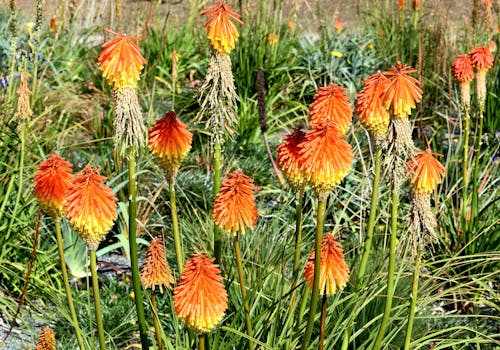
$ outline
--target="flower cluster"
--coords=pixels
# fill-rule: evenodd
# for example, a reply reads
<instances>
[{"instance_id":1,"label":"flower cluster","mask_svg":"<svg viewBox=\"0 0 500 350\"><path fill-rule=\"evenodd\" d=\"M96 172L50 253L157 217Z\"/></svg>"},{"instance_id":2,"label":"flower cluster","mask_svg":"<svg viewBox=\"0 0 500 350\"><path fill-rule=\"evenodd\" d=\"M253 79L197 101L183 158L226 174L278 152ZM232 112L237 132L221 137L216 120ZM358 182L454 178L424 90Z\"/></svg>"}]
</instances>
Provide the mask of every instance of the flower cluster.
<instances>
[{"instance_id":1,"label":"flower cluster","mask_svg":"<svg viewBox=\"0 0 500 350\"><path fill-rule=\"evenodd\" d=\"M170 290L175 281L166 259L165 254L165 250L162 237L156 238L151 241L146 253L146 257L141 268L141 279L145 288L151 288L154 290L156 285L160 288L160 292L163 293L163 287L164 287Z\"/></svg>"}]
</instances>

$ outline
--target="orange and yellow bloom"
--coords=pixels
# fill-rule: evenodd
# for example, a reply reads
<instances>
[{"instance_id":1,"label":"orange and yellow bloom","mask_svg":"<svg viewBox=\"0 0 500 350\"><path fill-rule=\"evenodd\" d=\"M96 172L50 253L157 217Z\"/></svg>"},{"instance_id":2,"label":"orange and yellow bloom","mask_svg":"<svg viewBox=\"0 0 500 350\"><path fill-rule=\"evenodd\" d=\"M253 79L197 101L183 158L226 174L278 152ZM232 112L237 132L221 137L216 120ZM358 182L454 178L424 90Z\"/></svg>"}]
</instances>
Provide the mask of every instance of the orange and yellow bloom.
<instances>
[{"instance_id":1,"label":"orange and yellow bloom","mask_svg":"<svg viewBox=\"0 0 500 350\"><path fill-rule=\"evenodd\" d=\"M493 65L494 61L494 56L488 48L484 47L477 47L472 49L469 53L473 67L478 71L486 71L490 69Z\"/></svg>"},{"instance_id":2,"label":"orange and yellow bloom","mask_svg":"<svg viewBox=\"0 0 500 350\"><path fill-rule=\"evenodd\" d=\"M99 53L98 64L103 73L104 78L116 89L120 90L126 88L136 88L139 80L141 71L143 67L147 62L141 54L141 50L134 41L140 41L141 38L128 36L122 32L116 33L107 31L118 36L110 40L103 44L103 50Z\"/></svg>"},{"instance_id":3,"label":"orange and yellow bloom","mask_svg":"<svg viewBox=\"0 0 500 350\"><path fill-rule=\"evenodd\" d=\"M82 173L76 175L66 197L65 210L66 216L73 228L86 243L90 250L96 250L99 244L109 230L112 228L114 221L117 217L117 199L110 188L101 182L107 178L99 174L99 169L91 166L87 165Z\"/></svg>"},{"instance_id":4,"label":"orange and yellow bloom","mask_svg":"<svg viewBox=\"0 0 500 350\"><path fill-rule=\"evenodd\" d=\"M184 266L184 270L177 285L174 289L174 309L179 318L188 326L198 332L210 332L222 319L227 308L228 296L223 284L221 282L223 279L220 274L219 266L214 263L214 258L210 259L203 254L197 254L187 260Z\"/></svg>"},{"instance_id":5,"label":"orange and yellow bloom","mask_svg":"<svg viewBox=\"0 0 500 350\"><path fill-rule=\"evenodd\" d=\"M408 75L417 71L413 68L397 61L397 65L392 67L390 72L384 72L384 74L390 81L386 87L384 95L382 99L385 106L393 116L395 118L405 118L411 114L412 110L416 107L416 103L420 102L423 93L420 87L420 82L416 79Z\"/></svg>"},{"instance_id":6,"label":"orange and yellow bloom","mask_svg":"<svg viewBox=\"0 0 500 350\"><path fill-rule=\"evenodd\" d=\"M64 214L64 205L66 196L73 179L72 168L72 164L63 158L56 152L49 158L40 164L38 171L34 178L34 192L43 210L55 220L59 219Z\"/></svg>"},{"instance_id":7,"label":"orange and yellow bloom","mask_svg":"<svg viewBox=\"0 0 500 350\"><path fill-rule=\"evenodd\" d=\"M331 233L326 233L323 237L321 248L319 287L320 294L333 295L337 289L341 290L344 289L349 278L349 267L345 261L342 246L340 242L335 239L338 238ZM313 250L310 254L305 267L304 276L308 288L312 290L314 279L315 250Z\"/></svg>"},{"instance_id":8,"label":"orange and yellow bloom","mask_svg":"<svg viewBox=\"0 0 500 350\"><path fill-rule=\"evenodd\" d=\"M382 139L387 132L390 120L390 116L389 113L383 104L382 98L389 82L389 79L385 77L383 73L379 72L371 75L363 81L364 85L365 85L362 90L357 96L356 105L356 110L362 124L375 138Z\"/></svg>"},{"instance_id":9,"label":"orange and yellow bloom","mask_svg":"<svg viewBox=\"0 0 500 350\"><path fill-rule=\"evenodd\" d=\"M446 170L442 164L438 160L434 158L431 149L426 149L428 150L418 152L416 157L408 162L408 165L411 172L411 181L414 194L429 194L441 183L442 179L446 172Z\"/></svg>"},{"instance_id":10,"label":"orange and yellow bloom","mask_svg":"<svg viewBox=\"0 0 500 350\"><path fill-rule=\"evenodd\" d=\"M324 119L329 119L335 122L340 131L345 134L349 128L349 127L352 122L352 108L349 102L349 98L347 92L344 88L332 83L327 86L318 88L316 95L314 97L314 102L309 106L310 112L310 124L313 125Z\"/></svg>"},{"instance_id":11,"label":"orange and yellow bloom","mask_svg":"<svg viewBox=\"0 0 500 350\"><path fill-rule=\"evenodd\" d=\"M55 339L55 335L53 330L49 327L46 327L42 329L40 334L39 339L35 347L35 350L56 350Z\"/></svg>"},{"instance_id":12,"label":"orange and yellow bloom","mask_svg":"<svg viewBox=\"0 0 500 350\"><path fill-rule=\"evenodd\" d=\"M451 70L454 77L459 83L470 83L474 78L474 71L471 58L467 55L460 55L455 58L452 64Z\"/></svg>"},{"instance_id":13,"label":"orange and yellow bloom","mask_svg":"<svg viewBox=\"0 0 500 350\"><path fill-rule=\"evenodd\" d=\"M292 188L295 192L299 192L303 191L306 185L306 180L302 171L300 168L300 156L299 152L300 148L299 145L304 139L305 133L301 127L297 127L289 134L285 135L284 141L277 149L277 161L279 166L285 175L286 178Z\"/></svg>"},{"instance_id":14,"label":"orange and yellow bloom","mask_svg":"<svg viewBox=\"0 0 500 350\"><path fill-rule=\"evenodd\" d=\"M184 123L178 119L175 111L168 111L164 117L156 121L155 125L149 131L149 147L154 156L157 158L169 177L175 176L179 166L190 150L192 141L192 134Z\"/></svg>"},{"instance_id":15,"label":"orange and yellow bloom","mask_svg":"<svg viewBox=\"0 0 500 350\"><path fill-rule=\"evenodd\" d=\"M243 24L238 13L234 12L231 6L222 1L217 1L216 3L207 7L204 12L201 13L202 16L206 15L210 16L205 25L208 30L208 37L212 45L213 49L223 55L227 55L235 48L236 42L239 36L238 30L233 22L234 21L240 24Z\"/></svg>"},{"instance_id":16,"label":"orange and yellow bloom","mask_svg":"<svg viewBox=\"0 0 500 350\"><path fill-rule=\"evenodd\" d=\"M324 197L340 183L345 178L351 167L353 159L352 147L343 139L343 135L332 121L327 119L316 123L312 129L306 132L304 141L300 143L300 168L309 184L319 197Z\"/></svg>"},{"instance_id":17,"label":"orange and yellow bloom","mask_svg":"<svg viewBox=\"0 0 500 350\"><path fill-rule=\"evenodd\" d=\"M165 255L165 251L163 241L161 237L155 238L151 241L146 253L146 257L141 268L141 278L144 288L150 288L155 289L155 285L159 287L161 293L163 293L163 287L170 289L175 282L171 270L168 265Z\"/></svg>"},{"instance_id":18,"label":"orange and yellow bloom","mask_svg":"<svg viewBox=\"0 0 500 350\"><path fill-rule=\"evenodd\" d=\"M221 188L214 203L213 214L213 218L216 225L227 232L234 233L232 235L245 234L245 228L253 228L256 223L257 217L257 210L253 191L254 189L253 179L247 176L240 170L236 170L228 175L221 184Z\"/></svg>"}]
</instances>

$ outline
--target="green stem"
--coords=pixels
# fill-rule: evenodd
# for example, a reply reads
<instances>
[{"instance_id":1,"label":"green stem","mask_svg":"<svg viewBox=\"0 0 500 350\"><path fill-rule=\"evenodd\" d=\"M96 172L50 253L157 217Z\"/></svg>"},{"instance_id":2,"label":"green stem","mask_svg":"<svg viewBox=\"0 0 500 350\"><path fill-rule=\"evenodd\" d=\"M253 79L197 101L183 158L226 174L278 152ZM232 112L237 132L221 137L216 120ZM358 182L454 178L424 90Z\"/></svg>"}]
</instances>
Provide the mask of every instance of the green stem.
<instances>
[{"instance_id":1,"label":"green stem","mask_svg":"<svg viewBox=\"0 0 500 350\"><path fill-rule=\"evenodd\" d=\"M295 250L293 268L293 277L294 279L292 285L292 290L295 286L297 281L298 274L300 267L300 257L301 253L300 249L302 238L302 212L304 201L304 192L302 191L297 194L296 214L295 219L296 217L295 234Z\"/></svg>"},{"instance_id":2,"label":"green stem","mask_svg":"<svg viewBox=\"0 0 500 350\"><path fill-rule=\"evenodd\" d=\"M303 288L303 292L301 302L299 308L298 323L299 327L302 323L303 317L305 313L305 310L306 308L309 295L309 289L306 287L307 288Z\"/></svg>"},{"instance_id":3,"label":"green stem","mask_svg":"<svg viewBox=\"0 0 500 350\"><path fill-rule=\"evenodd\" d=\"M162 350L164 349L162 341L162 336L161 327L159 319L158 312L157 304L154 289L151 289L151 303L153 311L153 316L155 332L157 340L157 342L158 350Z\"/></svg>"},{"instance_id":4,"label":"green stem","mask_svg":"<svg viewBox=\"0 0 500 350\"><path fill-rule=\"evenodd\" d=\"M323 350L324 341L325 335L325 326L327 307L327 298L326 293L325 293L322 298L321 318L320 325L320 331L319 344L318 348L319 350Z\"/></svg>"},{"instance_id":5,"label":"green stem","mask_svg":"<svg viewBox=\"0 0 500 350\"><path fill-rule=\"evenodd\" d=\"M314 279L309 315L306 331L303 339L301 349L306 350L310 347L309 346L314 326L314 322L316 314L317 305L319 297L319 288L321 253L321 247L323 232L326 202L326 198L319 198L317 210L317 219L315 249Z\"/></svg>"},{"instance_id":6,"label":"green stem","mask_svg":"<svg viewBox=\"0 0 500 350\"><path fill-rule=\"evenodd\" d=\"M360 290L363 285L363 281L372 246L375 225L379 200L379 192L380 176L382 152L382 148L380 146L376 151L375 155L374 174L372 185L372 192L369 217L367 226L367 230L360 267L357 274L353 300L356 300ZM347 350L353 326L352 323L344 332L343 341L341 349L343 350Z\"/></svg>"},{"instance_id":7,"label":"green stem","mask_svg":"<svg viewBox=\"0 0 500 350\"><path fill-rule=\"evenodd\" d=\"M464 141L463 148L462 171L463 180L462 189L462 199L463 203L462 214L462 218L461 222L463 229L464 233L464 239L467 234L467 218L468 200L468 196L469 170L470 172L468 159L469 157L469 144L470 126L470 122L469 107L465 106L464 115Z\"/></svg>"},{"instance_id":8,"label":"green stem","mask_svg":"<svg viewBox=\"0 0 500 350\"><path fill-rule=\"evenodd\" d=\"M253 337L252 323L251 323L249 303L246 296L246 290L245 285L243 268L240 248L239 241L239 235L238 233L234 236L233 243L234 243L235 255L241 292L243 301L245 320L247 331L249 337ZM248 349L253 350L254 346L252 340L248 340Z\"/></svg>"},{"instance_id":9,"label":"green stem","mask_svg":"<svg viewBox=\"0 0 500 350\"><path fill-rule=\"evenodd\" d=\"M221 184L221 146L218 141L215 141L214 148L214 163L213 167L214 173L214 199L219 192ZM221 259L222 243L221 232L218 226L214 224L214 252L215 262L221 266Z\"/></svg>"},{"instance_id":10,"label":"green stem","mask_svg":"<svg viewBox=\"0 0 500 350\"><path fill-rule=\"evenodd\" d=\"M391 210L391 228L389 260L387 283L387 288L384 312L380 328L373 349L375 350L379 350L382 344L391 311L394 292L394 280L396 256L397 228L399 196L399 186L397 183L398 179L394 179L391 199L392 203Z\"/></svg>"},{"instance_id":11,"label":"green stem","mask_svg":"<svg viewBox=\"0 0 500 350\"><path fill-rule=\"evenodd\" d=\"M149 349L149 344L147 332L147 328L144 311L141 283L139 275L138 256L136 238L137 193L136 188L136 165L134 147L129 147L129 208L128 212L129 216L129 243L131 266L133 287L139 328L142 347L144 349Z\"/></svg>"},{"instance_id":12,"label":"green stem","mask_svg":"<svg viewBox=\"0 0 500 350\"><path fill-rule=\"evenodd\" d=\"M479 106L479 128L478 133L476 136L476 140L477 146L476 144L473 174L473 181L472 179L473 187L471 210L470 229L474 228L474 223L477 219L476 217L478 210L478 191L479 185L478 181L479 175L479 162L481 154L482 139L483 125L483 106Z\"/></svg>"},{"instance_id":13,"label":"green stem","mask_svg":"<svg viewBox=\"0 0 500 350\"><path fill-rule=\"evenodd\" d=\"M99 289L96 262L96 254L95 250L90 250L90 260L92 280L93 295L94 299L95 310L95 314L97 326L100 349L105 350L106 348L105 342L103 322L101 308Z\"/></svg>"},{"instance_id":14,"label":"green stem","mask_svg":"<svg viewBox=\"0 0 500 350\"><path fill-rule=\"evenodd\" d=\"M198 346L199 350L205 350L205 336L204 334L200 334L198 338L199 338Z\"/></svg>"},{"instance_id":15,"label":"green stem","mask_svg":"<svg viewBox=\"0 0 500 350\"><path fill-rule=\"evenodd\" d=\"M174 238L174 242L176 254L177 263L179 274L183 273L183 267L184 259L183 252L182 243L179 230L178 219L176 205L175 180L173 176L169 182L169 188L170 202L171 212L172 226Z\"/></svg>"},{"instance_id":16,"label":"green stem","mask_svg":"<svg viewBox=\"0 0 500 350\"><path fill-rule=\"evenodd\" d=\"M73 325L79 346L80 350L84 350L84 343L76 312L73 301L71 289L70 287L65 259L63 244L63 240L61 232L60 221L60 217L55 220L55 229L57 241L58 250L61 266L61 270L66 293L66 297L68 304Z\"/></svg>"},{"instance_id":17,"label":"green stem","mask_svg":"<svg viewBox=\"0 0 500 350\"><path fill-rule=\"evenodd\" d=\"M420 265L421 249L418 247L417 254L415 260L415 268L413 276L411 297L411 301L409 313L409 316L406 333L405 340L404 350L409 350L410 346L412 331L414 322L416 305L417 300L418 290L419 275Z\"/></svg>"}]
</instances>

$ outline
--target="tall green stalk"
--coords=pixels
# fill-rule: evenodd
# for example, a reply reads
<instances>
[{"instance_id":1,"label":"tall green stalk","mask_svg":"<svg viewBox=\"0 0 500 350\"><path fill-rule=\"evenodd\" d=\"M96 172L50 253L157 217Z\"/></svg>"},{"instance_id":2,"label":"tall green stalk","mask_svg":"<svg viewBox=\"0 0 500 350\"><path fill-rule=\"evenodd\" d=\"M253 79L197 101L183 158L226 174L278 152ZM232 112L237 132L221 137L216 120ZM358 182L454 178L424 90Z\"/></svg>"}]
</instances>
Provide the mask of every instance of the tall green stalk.
<instances>
[{"instance_id":1,"label":"tall green stalk","mask_svg":"<svg viewBox=\"0 0 500 350\"><path fill-rule=\"evenodd\" d=\"M155 332L157 340L157 344L158 350L162 350L164 349L162 341L162 336L161 325L159 319L157 304L156 300L156 296L153 287L151 290L151 304L153 311L153 316Z\"/></svg>"},{"instance_id":2,"label":"tall green stalk","mask_svg":"<svg viewBox=\"0 0 500 350\"><path fill-rule=\"evenodd\" d=\"M363 285L363 281L372 246L374 231L378 209L379 197L380 172L381 168L382 148L378 147L375 154L374 175L372 185L372 192L369 217L367 227L367 231L363 248L363 253L359 269L357 274L353 300L356 300L360 290ZM347 350L352 330L352 324L344 332L343 341L341 349L343 350Z\"/></svg>"},{"instance_id":3,"label":"tall green stalk","mask_svg":"<svg viewBox=\"0 0 500 350\"><path fill-rule=\"evenodd\" d=\"M253 333L252 324L250 316L250 310L249 303L247 298L244 277L244 273L243 268L240 248L239 241L239 235L238 233L234 236L233 243L234 243L235 255L241 292L243 301L245 320L247 331L249 337L253 337ZM253 350L254 348L253 342L250 338L248 341L248 349Z\"/></svg>"},{"instance_id":4,"label":"tall green stalk","mask_svg":"<svg viewBox=\"0 0 500 350\"><path fill-rule=\"evenodd\" d=\"M104 331L100 299L98 280L97 270L96 263L96 254L95 250L90 250L90 261L92 280L93 295L94 299L95 310L95 314L97 326L99 343L100 347L100 350L106 350Z\"/></svg>"},{"instance_id":5,"label":"tall green stalk","mask_svg":"<svg viewBox=\"0 0 500 350\"><path fill-rule=\"evenodd\" d=\"M299 193L297 193L297 198L296 211L295 220L296 218L295 227L295 248L293 268L293 278L292 289L295 287L300 266L299 267L300 261L300 257L301 253L300 249L302 238L302 213L304 201L304 192L302 191Z\"/></svg>"},{"instance_id":6,"label":"tall green stalk","mask_svg":"<svg viewBox=\"0 0 500 350\"><path fill-rule=\"evenodd\" d=\"M221 146L219 142L215 139L214 146L214 162L213 166L214 174L214 186L213 188L214 198L216 198L219 192L221 184ZM215 262L221 266L221 261L222 241L221 232L220 228L216 225L214 225L214 252Z\"/></svg>"},{"instance_id":7,"label":"tall green stalk","mask_svg":"<svg viewBox=\"0 0 500 350\"><path fill-rule=\"evenodd\" d=\"M200 334L198 338L199 340L198 345L198 349L201 350L205 350L205 336L204 334Z\"/></svg>"},{"instance_id":8,"label":"tall green stalk","mask_svg":"<svg viewBox=\"0 0 500 350\"><path fill-rule=\"evenodd\" d=\"M135 153L135 147L129 147L129 204L128 212L129 216L129 244L131 264L133 288L139 327L142 349L149 349L149 344L143 303L142 290L139 273L138 256L136 238L136 226L137 204L136 166Z\"/></svg>"},{"instance_id":9,"label":"tall green stalk","mask_svg":"<svg viewBox=\"0 0 500 350\"><path fill-rule=\"evenodd\" d=\"M319 296L319 288L321 253L321 248L326 204L326 198L319 198L317 210L317 221L315 243L315 253L314 276L312 295L306 332L302 341L301 350L308 350L313 330Z\"/></svg>"},{"instance_id":10,"label":"tall green stalk","mask_svg":"<svg viewBox=\"0 0 500 350\"><path fill-rule=\"evenodd\" d=\"M461 224L465 233L469 231L467 227L467 218L468 196L469 170L469 146L470 124L470 120L469 107L464 106L464 119L465 117L464 126L464 135L463 148L462 171L462 199L463 203Z\"/></svg>"},{"instance_id":11,"label":"tall green stalk","mask_svg":"<svg viewBox=\"0 0 500 350\"><path fill-rule=\"evenodd\" d=\"M84 343L81 331L75 309L73 301L71 289L70 287L65 259L63 244L63 240L61 232L60 222L60 218L55 220L55 229L57 241L58 251L61 265L61 269L65 290L67 302L70 310L70 314L80 350L84 350Z\"/></svg>"},{"instance_id":12,"label":"tall green stalk","mask_svg":"<svg viewBox=\"0 0 500 350\"><path fill-rule=\"evenodd\" d=\"M326 293L325 293L322 298L321 316L320 321L320 332L318 350L323 350L324 345L325 331L326 316L327 310L327 297Z\"/></svg>"},{"instance_id":13,"label":"tall green stalk","mask_svg":"<svg viewBox=\"0 0 500 350\"><path fill-rule=\"evenodd\" d=\"M417 253L415 259L415 268L413 276L411 297L411 301L408 321L405 339L404 350L409 350L410 348L411 338L414 321L418 291L419 274L420 266L421 248L418 248Z\"/></svg>"},{"instance_id":14,"label":"tall green stalk","mask_svg":"<svg viewBox=\"0 0 500 350\"><path fill-rule=\"evenodd\" d=\"M184 257L181 238L179 229L177 212L176 205L175 180L173 176L169 181L169 187L170 203L171 211L172 225L176 255L178 271L180 275L183 271Z\"/></svg>"},{"instance_id":15,"label":"tall green stalk","mask_svg":"<svg viewBox=\"0 0 500 350\"><path fill-rule=\"evenodd\" d=\"M379 350L382 344L391 311L394 292L394 280L396 256L397 228L399 196L399 190L398 179L393 179L393 183L391 201L391 229L388 273L387 280L387 292L383 317L380 327L373 349L375 350Z\"/></svg>"},{"instance_id":16,"label":"tall green stalk","mask_svg":"<svg viewBox=\"0 0 500 350\"><path fill-rule=\"evenodd\" d=\"M479 162L481 154L482 139L483 125L483 106L479 106L479 128L478 132L476 136L476 144L473 174L472 184L473 186L472 200L471 207L471 213L470 228L473 228L476 221L476 216L478 212L478 205L479 173L479 168L480 164Z\"/></svg>"}]
</instances>

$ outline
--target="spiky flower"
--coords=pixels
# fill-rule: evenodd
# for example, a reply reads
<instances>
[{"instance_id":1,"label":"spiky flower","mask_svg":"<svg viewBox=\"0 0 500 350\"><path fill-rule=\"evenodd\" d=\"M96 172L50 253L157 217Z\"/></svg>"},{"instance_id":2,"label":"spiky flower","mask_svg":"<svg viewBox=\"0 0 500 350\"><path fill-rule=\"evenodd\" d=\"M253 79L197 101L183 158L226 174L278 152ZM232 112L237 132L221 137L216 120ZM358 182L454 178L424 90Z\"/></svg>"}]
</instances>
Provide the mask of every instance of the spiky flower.
<instances>
[{"instance_id":1,"label":"spiky flower","mask_svg":"<svg viewBox=\"0 0 500 350\"><path fill-rule=\"evenodd\" d=\"M98 64L102 72L104 77L114 89L136 88L142 68L147 62L141 54L141 49L136 45L135 41L139 41L143 39L136 37L128 36L121 31L117 33L107 30L107 32L118 36L102 44L103 50L99 53Z\"/></svg>"},{"instance_id":2,"label":"spiky flower","mask_svg":"<svg viewBox=\"0 0 500 350\"><path fill-rule=\"evenodd\" d=\"M476 72L477 83L476 84L476 91L477 97L480 107L484 109L486 98L487 91L486 80L487 71L492 67L494 62L494 58L492 54L488 48L484 47L476 47L469 52L472 64Z\"/></svg>"},{"instance_id":3,"label":"spiky flower","mask_svg":"<svg viewBox=\"0 0 500 350\"><path fill-rule=\"evenodd\" d=\"M167 174L167 177L170 181L176 174L180 164L190 150L192 141L192 134L184 123L178 119L175 111L169 111L161 119L157 120L155 124L149 131L149 147L154 156L158 159L163 168Z\"/></svg>"},{"instance_id":4,"label":"spiky flower","mask_svg":"<svg viewBox=\"0 0 500 350\"><path fill-rule=\"evenodd\" d=\"M65 210L66 216L73 228L86 243L90 250L97 250L99 244L109 230L112 228L114 221L117 217L117 199L110 188L101 182L107 178L99 174L100 169L87 165L82 173L76 175L66 197Z\"/></svg>"},{"instance_id":5,"label":"spiky flower","mask_svg":"<svg viewBox=\"0 0 500 350\"><path fill-rule=\"evenodd\" d=\"M38 200L40 205L45 212L55 220L60 219L64 212L64 207L66 195L71 185L73 179L72 168L72 164L61 157L56 152L46 160L41 163L34 178L34 189L35 195Z\"/></svg>"},{"instance_id":6,"label":"spiky flower","mask_svg":"<svg viewBox=\"0 0 500 350\"><path fill-rule=\"evenodd\" d=\"M431 149L426 149L428 150L418 152L416 157L408 162L408 166L411 172L411 181L414 193L419 194L426 194L432 193L436 187L441 182L446 170L442 164L438 160L434 158Z\"/></svg>"},{"instance_id":7,"label":"spiky flower","mask_svg":"<svg viewBox=\"0 0 500 350\"><path fill-rule=\"evenodd\" d=\"M420 101L422 97L422 91L420 87L420 82L416 79L408 75L417 71L409 66L405 65L398 61L396 66L391 67L391 71L383 73L390 81L387 85L382 99L385 106L393 116L395 118L405 118L411 114L412 110L416 107L416 103Z\"/></svg>"},{"instance_id":8,"label":"spiky flower","mask_svg":"<svg viewBox=\"0 0 500 350\"><path fill-rule=\"evenodd\" d=\"M357 95L356 106L356 110L362 124L370 133L376 141L382 141L387 133L390 120L389 113L383 104L382 98L390 81L383 73L378 72L371 75L363 81L364 86L361 92Z\"/></svg>"},{"instance_id":9,"label":"spiky flower","mask_svg":"<svg viewBox=\"0 0 500 350\"><path fill-rule=\"evenodd\" d=\"M245 228L254 228L257 218L257 209L255 203L255 198L253 192L254 188L253 179L245 175L241 169L239 169L229 174L222 182L221 187L214 204L213 213L213 218L216 225L228 232L234 233L232 235L241 234L245 234Z\"/></svg>"},{"instance_id":10,"label":"spiky flower","mask_svg":"<svg viewBox=\"0 0 500 350\"><path fill-rule=\"evenodd\" d=\"M163 287L171 289L175 281L170 268L168 265L165 255L165 251L163 241L161 237L153 239L150 243L146 252L146 257L141 268L141 278L144 288L150 288L155 289L155 285L159 287L161 293L163 293Z\"/></svg>"},{"instance_id":11,"label":"spiky flower","mask_svg":"<svg viewBox=\"0 0 500 350\"><path fill-rule=\"evenodd\" d=\"M314 102L309 106L310 112L310 124L313 125L320 121L328 118L337 124L338 129L345 134L352 122L352 108L349 102L349 98L347 92L344 88L332 83L324 87L319 87L316 94L314 97Z\"/></svg>"},{"instance_id":12,"label":"spiky flower","mask_svg":"<svg viewBox=\"0 0 500 350\"><path fill-rule=\"evenodd\" d=\"M35 350L56 350L55 339L55 335L53 330L49 327L46 327L41 330L40 334L39 339L35 347Z\"/></svg>"},{"instance_id":13,"label":"spiky flower","mask_svg":"<svg viewBox=\"0 0 500 350\"><path fill-rule=\"evenodd\" d=\"M349 278L349 267L345 261L342 246L335 236L331 233L326 233L323 237L321 248L320 275L319 280L319 288L320 294L333 295L337 289L341 290L344 289ZM305 266L304 276L308 288L312 290L314 279L315 249L309 255L308 261Z\"/></svg>"},{"instance_id":14,"label":"spiky flower","mask_svg":"<svg viewBox=\"0 0 500 350\"><path fill-rule=\"evenodd\" d=\"M284 141L277 149L277 161L279 166L283 172L289 184L296 193L300 193L304 191L306 184L306 180L303 173L300 168L300 156L299 152L300 148L299 145L304 139L305 133L302 127L296 127L291 133L284 136Z\"/></svg>"},{"instance_id":15,"label":"spiky flower","mask_svg":"<svg viewBox=\"0 0 500 350\"><path fill-rule=\"evenodd\" d=\"M189 327L198 332L210 332L222 319L227 308L228 299L226 290L221 282L223 279L220 274L219 266L213 263L215 258L210 259L203 254L197 254L187 260L184 266L184 270L177 285L174 289L174 309L179 318Z\"/></svg>"},{"instance_id":16,"label":"spiky flower","mask_svg":"<svg viewBox=\"0 0 500 350\"><path fill-rule=\"evenodd\" d=\"M343 135L338 129L335 123L328 119L317 122L312 129L305 133L304 141L299 144L300 164L300 168L309 184L313 189L319 198L325 199L329 192L335 188L346 176L350 169L353 159L352 147L343 139Z\"/></svg>"},{"instance_id":17,"label":"spiky flower","mask_svg":"<svg viewBox=\"0 0 500 350\"><path fill-rule=\"evenodd\" d=\"M454 77L459 83L461 99L462 104L466 108L470 108L470 102L471 98L470 93L470 83L474 78L474 71L471 60L470 56L466 55L460 55L455 58L452 64L451 70Z\"/></svg>"},{"instance_id":18,"label":"spiky flower","mask_svg":"<svg viewBox=\"0 0 500 350\"><path fill-rule=\"evenodd\" d=\"M201 13L201 17L206 15L210 16L205 25L208 30L208 38L210 41L214 50L218 51L221 55L228 55L235 47L239 34L237 29L233 21L243 24L238 13L234 12L231 6L222 1L218 1L214 4L210 5Z\"/></svg>"}]
</instances>

